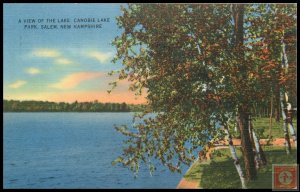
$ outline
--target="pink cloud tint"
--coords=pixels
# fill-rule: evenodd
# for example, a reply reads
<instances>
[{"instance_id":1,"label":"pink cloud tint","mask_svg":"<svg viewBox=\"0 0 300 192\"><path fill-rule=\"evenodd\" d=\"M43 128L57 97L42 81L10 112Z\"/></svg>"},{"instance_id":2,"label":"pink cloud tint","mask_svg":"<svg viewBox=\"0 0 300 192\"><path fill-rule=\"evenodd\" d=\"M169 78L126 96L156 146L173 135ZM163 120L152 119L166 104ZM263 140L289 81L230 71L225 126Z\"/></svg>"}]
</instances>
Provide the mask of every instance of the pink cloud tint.
<instances>
[{"instance_id":1,"label":"pink cloud tint","mask_svg":"<svg viewBox=\"0 0 300 192\"><path fill-rule=\"evenodd\" d=\"M57 83L49 85L51 86L49 87L60 89L70 89L74 88L80 84L83 81L94 79L100 77L104 75L103 73L99 72L77 72L79 73L75 73L68 75L62 79Z\"/></svg>"}]
</instances>

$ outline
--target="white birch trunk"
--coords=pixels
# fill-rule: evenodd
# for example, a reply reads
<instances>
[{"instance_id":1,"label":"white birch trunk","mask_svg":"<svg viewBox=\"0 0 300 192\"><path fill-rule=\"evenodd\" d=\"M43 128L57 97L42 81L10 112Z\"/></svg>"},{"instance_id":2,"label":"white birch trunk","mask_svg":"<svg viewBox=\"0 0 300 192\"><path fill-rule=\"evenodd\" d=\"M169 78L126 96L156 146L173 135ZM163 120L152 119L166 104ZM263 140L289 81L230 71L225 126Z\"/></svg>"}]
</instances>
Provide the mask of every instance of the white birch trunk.
<instances>
[{"instance_id":1,"label":"white birch trunk","mask_svg":"<svg viewBox=\"0 0 300 192\"><path fill-rule=\"evenodd\" d=\"M237 156L235 148L232 143L232 138L229 132L227 127L224 127L225 133L227 134L229 143L229 146L233 160L234 160L234 164L239 175L241 181L242 187L243 189L247 189L245 180L245 176L244 175L240 164Z\"/></svg>"},{"instance_id":2,"label":"white birch trunk","mask_svg":"<svg viewBox=\"0 0 300 192\"><path fill-rule=\"evenodd\" d=\"M289 144L290 140L289 142L287 135L288 137L288 131L286 121L286 115L284 109L284 103L283 99L284 101L283 95L281 90L280 93L280 99L281 109L283 120L283 127L285 142L286 151L289 156L290 153Z\"/></svg>"},{"instance_id":3,"label":"white birch trunk","mask_svg":"<svg viewBox=\"0 0 300 192\"><path fill-rule=\"evenodd\" d=\"M288 121L288 125L292 138L293 136L293 140L295 144L295 148L297 149L297 134L292 123L292 119L291 119ZM293 110L292 109L292 107L290 103L287 103L287 111ZM293 117L289 117L291 118Z\"/></svg>"},{"instance_id":4,"label":"white birch trunk","mask_svg":"<svg viewBox=\"0 0 300 192\"><path fill-rule=\"evenodd\" d=\"M282 90L281 92L280 90L280 96L282 111L284 122L284 133L287 134L288 134L287 126L289 129L293 138L294 144L295 142L295 146L297 149L297 135L295 130L293 126L291 121L287 121L288 125L287 125L286 124L287 115L286 115L283 107L284 105L283 94L283 92L286 98L286 102L288 106L287 112L288 111L292 109L290 108L292 108L290 103L288 103L288 94ZM282 37L281 43L282 41L282 64L281 66L285 71L286 74L288 71L288 61L285 49L285 44Z\"/></svg>"},{"instance_id":5,"label":"white birch trunk","mask_svg":"<svg viewBox=\"0 0 300 192\"><path fill-rule=\"evenodd\" d=\"M255 149L256 153L257 163L256 167L257 169L259 168L259 164L262 160L261 156L260 145L259 141L253 129L252 132L253 141L255 145Z\"/></svg>"},{"instance_id":6,"label":"white birch trunk","mask_svg":"<svg viewBox=\"0 0 300 192\"><path fill-rule=\"evenodd\" d=\"M253 138L254 132L251 126L251 117L249 114L249 118L248 127L249 133L252 144L253 147L254 145L255 152L254 157L256 169L259 169L261 157L260 159L259 150L259 149L257 150L255 141L254 140L254 136ZM258 145L257 145L258 147L260 146Z\"/></svg>"},{"instance_id":7,"label":"white birch trunk","mask_svg":"<svg viewBox=\"0 0 300 192\"><path fill-rule=\"evenodd\" d=\"M291 135L293 138L294 143L295 145L296 150L297 148L297 138L294 127L293 126L291 123L288 123L288 126L291 133Z\"/></svg>"}]
</instances>

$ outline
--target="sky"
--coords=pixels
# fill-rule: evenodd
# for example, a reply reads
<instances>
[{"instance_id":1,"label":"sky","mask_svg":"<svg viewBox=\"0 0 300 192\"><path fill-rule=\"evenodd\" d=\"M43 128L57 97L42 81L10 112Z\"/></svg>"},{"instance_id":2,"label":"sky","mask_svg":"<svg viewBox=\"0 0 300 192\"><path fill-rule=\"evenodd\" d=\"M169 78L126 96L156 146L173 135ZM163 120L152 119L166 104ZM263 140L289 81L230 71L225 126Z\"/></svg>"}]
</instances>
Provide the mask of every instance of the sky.
<instances>
[{"instance_id":1,"label":"sky","mask_svg":"<svg viewBox=\"0 0 300 192\"><path fill-rule=\"evenodd\" d=\"M51 101L59 102L90 101L98 100L100 102L123 102L137 104L146 102L145 97L145 93L141 96L135 96L134 93L128 90L129 82L124 79L109 95L107 91L110 88L109 83L116 80L118 76L108 76L108 72L122 68L122 64L119 62L115 64L110 62L117 50L111 44L114 38L122 33L122 29L118 28L115 18L122 14L120 8L120 4L33 4L4 4L3 35L4 35L3 52L4 57L3 62L3 99ZM94 28L89 28L85 26L78 28L77 25L89 25ZM99 28L95 28L96 24Z\"/></svg>"}]
</instances>

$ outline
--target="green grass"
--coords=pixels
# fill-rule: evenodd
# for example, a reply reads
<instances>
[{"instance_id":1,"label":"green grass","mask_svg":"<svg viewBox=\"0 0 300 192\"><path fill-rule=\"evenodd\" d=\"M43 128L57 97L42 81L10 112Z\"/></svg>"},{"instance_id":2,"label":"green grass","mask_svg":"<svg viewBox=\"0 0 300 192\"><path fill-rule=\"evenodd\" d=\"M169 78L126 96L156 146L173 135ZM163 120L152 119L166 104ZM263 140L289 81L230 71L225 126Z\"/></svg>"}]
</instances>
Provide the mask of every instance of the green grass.
<instances>
[{"instance_id":1,"label":"green grass","mask_svg":"<svg viewBox=\"0 0 300 192\"><path fill-rule=\"evenodd\" d=\"M257 119L253 121L253 125L255 130L263 129L264 130L263 135L264 136L260 138L267 138L269 134L269 118L257 118ZM283 132L283 122L282 118L279 122L274 121L276 120L274 118L272 121L272 138L282 138L284 137ZM297 119L293 119L293 125L296 130L297 124ZM259 133L257 131L255 132Z\"/></svg>"},{"instance_id":2,"label":"green grass","mask_svg":"<svg viewBox=\"0 0 300 192\"><path fill-rule=\"evenodd\" d=\"M192 166L190 170L185 174L184 178L188 180L200 181L200 187L205 189L216 188L226 188L230 189L241 188L240 180L237 172L233 163L229 148L219 150L213 154L213 159L209 161L205 162L195 162ZM259 188L272 189L272 164L293 164L297 162L296 157L297 154L295 149L292 150L292 154L288 156L286 155L285 146L262 146L266 156L268 162L266 166L260 168L258 171L257 179L246 184L248 188ZM261 139L268 138L269 130L269 118L256 118L253 122L254 128ZM273 118L272 138L283 138L283 130L282 128L283 124L282 119L280 122L276 122ZM240 159L242 169L244 169L244 165L243 158L241 152L239 148L237 148L237 153ZM296 130L297 124L296 119L294 119L293 124Z\"/></svg>"},{"instance_id":3,"label":"green grass","mask_svg":"<svg viewBox=\"0 0 300 192\"><path fill-rule=\"evenodd\" d=\"M269 118L253 118L253 125L254 129L257 134L261 139L265 139L268 138L269 132ZM284 137L283 130L283 121L282 119L278 122L277 123L273 117L272 122L272 138L282 138ZM293 120L293 125L296 131L297 125L297 120L295 117ZM238 136L232 131L233 136Z\"/></svg>"},{"instance_id":4,"label":"green grass","mask_svg":"<svg viewBox=\"0 0 300 192\"><path fill-rule=\"evenodd\" d=\"M196 162L193 166L187 173L184 177L188 180L195 180L200 181L200 186L205 189L218 188L223 188L230 189L241 188L240 180L232 160L229 148L227 149L222 149L218 150L218 153L213 153L213 159L208 163L204 163ZM257 180L247 183L247 188L259 188L272 189L272 164L292 164L296 163L296 156L297 154L295 149L292 150L292 154L288 156L286 155L285 148L280 146L263 146L263 150L264 150L267 158L268 164L258 170ZM244 167L243 160L241 152L238 148L237 151L238 155L241 160L241 165L243 169Z\"/></svg>"},{"instance_id":5,"label":"green grass","mask_svg":"<svg viewBox=\"0 0 300 192\"><path fill-rule=\"evenodd\" d=\"M193 181L194 180L199 181L203 173L204 166L209 164L210 163L209 161L205 162L201 162L201 166L200 163L200 161L196 161L192 166L187 173L187 174L184 175L184 178L189 181Z\"/></svg>"}]
</instances>

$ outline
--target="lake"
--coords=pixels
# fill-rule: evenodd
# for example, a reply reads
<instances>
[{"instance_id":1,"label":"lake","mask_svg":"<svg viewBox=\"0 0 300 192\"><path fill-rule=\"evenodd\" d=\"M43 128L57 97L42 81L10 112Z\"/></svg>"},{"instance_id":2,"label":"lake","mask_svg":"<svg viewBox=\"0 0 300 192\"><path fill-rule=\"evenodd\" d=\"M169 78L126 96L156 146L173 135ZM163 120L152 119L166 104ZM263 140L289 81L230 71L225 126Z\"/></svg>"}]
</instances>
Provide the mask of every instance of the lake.
<instances>
[{"instance_id":1,"label":"lake","mask_svg":"<svg viewBox=\"0 0 300 192\"><path fill-rule=\"evenodd\" d=\"M133 173L126 167L119 165L112 166L111 162L119 156L122 152L123 141L125 137L114 129L114 124L126 124L131 127L133 113L4 113L4 128L3 132L4 146L3 159L4 177L3 182L4 188L110 188L175 188L188 168L187 166L182 169L183 174L173 173L160 164L152 177L145 164L141 166L137 179L134 179Z\"/></svg>"}]
</instances>

